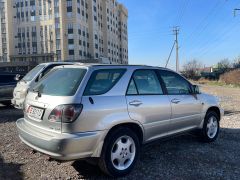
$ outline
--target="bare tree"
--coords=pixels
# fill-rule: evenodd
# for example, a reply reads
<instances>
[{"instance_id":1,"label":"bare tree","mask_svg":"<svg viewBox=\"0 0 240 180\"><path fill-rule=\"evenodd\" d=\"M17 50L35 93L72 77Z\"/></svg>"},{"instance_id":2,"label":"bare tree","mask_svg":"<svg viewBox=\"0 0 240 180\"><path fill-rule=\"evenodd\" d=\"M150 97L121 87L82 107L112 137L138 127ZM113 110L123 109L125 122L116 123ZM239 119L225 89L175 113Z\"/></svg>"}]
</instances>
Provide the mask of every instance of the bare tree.
<instances>
[{"instance_id":1,"label":"bare tree","mask_svg":"<svg viewBox=\"0 0 240 180\"><path fill-rule=\"evenodd\" d=\"M217 67L220 72L223 73L229 70L232 66L231 61L230 63L229 59L225 58L227 59L224 59L219 62L218 61Z\"/></svg>"},{"instance_id":2,"label":"bare tree","mask_svg":"<svg viewBox=\"0 0 240 180\"><path fill-rule=\"evenodd\" d=\"M183 74L186 78L195 79L199 77L200 75L200 71L198 71L202 68L202 64L198 61L195 59L192 60L183 65Z\"/></svg>"},{"instance_id":3,"label":"bare tree","mask_svg":"<svg viewBox=\"0 0 240 180\"><path fill-rule=\"evenodd\" d=\"M234 61L233 67L236 68L240 68L240 56L238 56Z\"/></svg>"}]
</instances>

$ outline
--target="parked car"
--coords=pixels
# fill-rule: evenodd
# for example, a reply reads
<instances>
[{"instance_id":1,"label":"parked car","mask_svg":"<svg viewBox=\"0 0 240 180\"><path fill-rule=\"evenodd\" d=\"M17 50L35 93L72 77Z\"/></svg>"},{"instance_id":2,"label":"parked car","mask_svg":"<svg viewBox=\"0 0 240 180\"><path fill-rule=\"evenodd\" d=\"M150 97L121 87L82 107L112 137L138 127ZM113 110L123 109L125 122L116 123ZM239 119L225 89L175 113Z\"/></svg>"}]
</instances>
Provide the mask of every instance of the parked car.
<instances>
[{"instance_id":1,"label":"parked car","mask_svg":"<svg viewBox=\"0 0 240 180\"><path fill-rule=\"evenodd\" d=\"M28 89L34 86L53 68L57 66L64 65L70 65L74 63L70 62L51 62L49 63L43 63L39 65L34 68L23 77L21 81L18 82L16 88L15 88L13 93L13 97L11 101L15 108L22 109L25 100L26 94L27 96Z\"/></svg>"},{"instance_id":2,"label":"parked car","mask_svg":"<svg viewBox=\"0 0 240 180\"><path fill-rule=\"evenodd\" d=\"M11 105L11 100L13 96L13 91L16 86L17 82L16 77L15 79L16 75L17 74L9 73L0 73L0 103L6 105ZM22 78L24 76L20 75L19 74L18 78Z\"/></svg>"},{"instance_id":3,"label":"parked car","mask_svg":"<svg viewBox=\"0 0 240 180\"><path fill-rule=\"evenodd\" d=\"M193 85L180 75L170 70L164 68L145 66L134 66L94 65L74 65L70 66L63 66L54 68L43 80L30 90L26 98L24 117L16 121L20 139L26 144L36 150L46 154L56 159L65 160L73 160L83 158L95 157L99 158L98 164L103 171L109 175L116 177L128 174L133 168L138 158L141 145L161 138L195 130L199 130L199 135L204 141L209 142L215 141L219 132L219 122L223 114L223 110L220 107L218 99L213 96L201 93L196 85Z\"/></svg>"}]
</instances>

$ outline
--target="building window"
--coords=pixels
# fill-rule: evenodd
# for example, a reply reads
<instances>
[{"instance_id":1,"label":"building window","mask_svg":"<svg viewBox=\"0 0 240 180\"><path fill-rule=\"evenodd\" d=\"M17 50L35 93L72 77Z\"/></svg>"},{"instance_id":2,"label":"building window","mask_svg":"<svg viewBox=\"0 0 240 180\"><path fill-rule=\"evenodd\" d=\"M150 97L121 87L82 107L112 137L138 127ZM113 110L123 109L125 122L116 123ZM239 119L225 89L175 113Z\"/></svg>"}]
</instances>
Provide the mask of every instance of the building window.
<instances>
[{"instance_id":1,"label":"building window","mask_svg":"<svg viewBox=\"0 0 240 180\"><path fill-rule=\"evenodd\" d=\"M74 44L74 39L68 39L68 44L72 44L70 45Z\"/></svg>"},{"instance_id":2,"label":"building window","mask_svg":"<svg viewBox=\"0 0 240 180\"><path fill-rule=\"evenodd\" d=\"M67 7L67 12L69 12L67 13L72 12L72 5L71 7Z\"/></svg>"},{"instance_id":3,"label":"building window","mask_svg":"<svg viewBox=\"0 0 240 180\"><path fill-rule=\"evenodd\" d=\"M73 34L73 24L68 24L68 34Z\"/></svg>"},{"instance_id":4,"label":"building window","mask_svg":"<svg viewBox=\"0 0 240 180\"><path fill-rule=\"evenodd\" d=\"M35 6L35 0L30 0L30 6Z\"/></svg>"},{"instance_id":5,"label":"building window","mask_svg":"<svg viewBox=\"0 0 240 180\"><path fill-rule=\"evenodd\" d=\"M61 49L61 42L58 38L56 41L56 49L59 50Z\"/></svg>"},{"instance_id":6,"label":"building window","mask_svg":"<svg viewBox=\"0 0 240 180\"><path fill-rule=\"evenodd\" d=\"M69 50L69 55L74 55L74 50Z\"/></svg>"}]
</instances>

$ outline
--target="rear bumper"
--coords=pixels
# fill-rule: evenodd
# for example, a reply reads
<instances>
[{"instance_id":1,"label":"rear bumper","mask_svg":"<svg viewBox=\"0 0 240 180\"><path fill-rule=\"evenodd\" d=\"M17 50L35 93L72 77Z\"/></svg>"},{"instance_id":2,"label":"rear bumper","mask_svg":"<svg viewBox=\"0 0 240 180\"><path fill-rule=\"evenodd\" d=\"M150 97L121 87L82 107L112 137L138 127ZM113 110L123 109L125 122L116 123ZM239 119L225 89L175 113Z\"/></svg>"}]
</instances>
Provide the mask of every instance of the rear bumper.
<instances>
[{"instance_id":1,"label":"rear bumper","mask_svg":"<svg viewBox=\"0 0 240 180\"><path fill-rule=\"evenodd\" d=\"M16 123L20 138L24 143L37 151L41 152L50 156L55 159L64 160L72 160L89 157L99 157L100 155L104 139L106 132L104 131L100 131L80 133L71 134L63 133L50 132L42 130L34 126L27 122L23 118L16 121Z\"/></svg>"}]
</instances>

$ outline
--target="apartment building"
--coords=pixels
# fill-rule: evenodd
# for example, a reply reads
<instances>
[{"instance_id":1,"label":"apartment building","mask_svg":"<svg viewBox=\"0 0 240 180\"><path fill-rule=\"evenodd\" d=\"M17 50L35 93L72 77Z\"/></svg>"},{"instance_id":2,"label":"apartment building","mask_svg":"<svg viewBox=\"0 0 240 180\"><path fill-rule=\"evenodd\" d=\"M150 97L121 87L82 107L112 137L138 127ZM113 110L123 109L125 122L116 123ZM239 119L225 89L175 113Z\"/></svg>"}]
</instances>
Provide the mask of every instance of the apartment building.
<instances>
[{"instance_id":1,"label":"apartment building","mask_svg":"<svg viewBox=\"0 0 240 180\"><path fill-rule=\"evenodd\" d=\"M13 61L34 61L41 62L67 60L71 61L80 60L88 62L91 59L109 59L110 63L115 64L128 64L128 34L127 30L128 12L126 8L115 0L0 0L4 3L5 13L8 18L6 22L8 27L6 26L8 47L7 51L8 60ZM0 46L3 44L0 40Z\"/></svg>"},{"instance_id":2,"label":"apartment building","mask_svg":"<svg viewBox=\"0 0 240 180\"><path fill-rule=\"evenodd\" d=\"M7 39L7 33L6 16L6 12L5 8L6 8L4 0L0 0L0 62L5 62L9 61L8 50L7 44L8 46Z\"/></svg>"}]
</instances>

